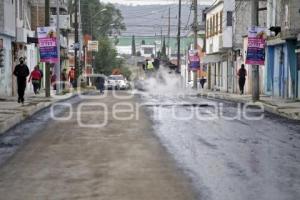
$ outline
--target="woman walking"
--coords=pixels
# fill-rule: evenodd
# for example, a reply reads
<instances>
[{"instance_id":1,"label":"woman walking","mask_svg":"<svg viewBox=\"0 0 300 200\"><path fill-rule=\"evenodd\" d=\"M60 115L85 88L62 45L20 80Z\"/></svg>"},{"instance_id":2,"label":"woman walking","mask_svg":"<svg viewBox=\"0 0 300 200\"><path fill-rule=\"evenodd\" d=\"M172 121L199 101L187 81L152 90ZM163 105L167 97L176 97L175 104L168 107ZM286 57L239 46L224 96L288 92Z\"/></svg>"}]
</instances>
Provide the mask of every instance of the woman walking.
<instances>
[{"instance_id":1,"label":"woman walking","mask_svg":"<svg viewBox=\"0 0 300 200\"><path fill-rule=\"evenodd\" d=\"M30 82L31 80L33 87L35 95L36 94L38 94L39 93L40 83L42 76L40 71L38 67L36 66L32 72L31 72L28 82Z\"/></svg>"}]
</instances>

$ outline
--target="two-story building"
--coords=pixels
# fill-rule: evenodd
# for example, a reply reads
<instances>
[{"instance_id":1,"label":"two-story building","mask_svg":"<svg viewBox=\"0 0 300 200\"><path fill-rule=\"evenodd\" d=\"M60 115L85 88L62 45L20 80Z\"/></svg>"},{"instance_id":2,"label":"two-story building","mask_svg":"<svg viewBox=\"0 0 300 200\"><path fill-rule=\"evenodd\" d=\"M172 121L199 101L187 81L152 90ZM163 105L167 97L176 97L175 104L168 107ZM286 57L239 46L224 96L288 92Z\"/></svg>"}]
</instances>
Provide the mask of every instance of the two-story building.
<instances>
[{"instance_id":1,"label":"two-story building","mask_svg":"<svg viewBox=\"0 0 300 200\"><path fill-rule=\"evenodd\" d=\"M267 25L271 35L268 39L267 44L267 69L265 81L266 87L266 93L275 97L286 99L293 99L300 98L300 85L299 78L300 74L299 49L300 45L299 41L300 27L300 0L268 0L268 21Z\"/></svg>"},{"instance_id":2,"label":"two-story building","mask_svg":"<svg viewBox=\"0 0 300 200\"><path fill-rule=\"evenodd\" d=\"M228 90L227 75L229 71L228 60L230 52L232 48L232 40L233 36L232 25L232 16L234 8L234 0L228 0L224 1L222 0L218 0L215 4L210 7L206 10L206 55L203 61L203 63L207 65L208 71L208 88L215 90L226 91Z\"/></svg>"},{"instance_id":3,"label":"two-story building","mask_svg":"<svg viewBox=\"0 0 300 200\"><path fill-rule=\"evenodd\" d=\"M205 11L206 21L206 55L204 58L203 63L208 69L208 89L223 91L234 93L239 93L238 84L238 78L237 73L240 68L241 64L245 64L247 45L247 40L248 28L251 24L251 1L226 0L218 0L210 7ZM265 8L266 2L259 2L260 9L259 14L259 27L265 27L266 23L266 10L261 8ZM251 93L252 87L251 66L245 65L248 72L248 76L245 87L245 93ZM261 91L263 92L264 84L263 85L264 70L264 66L260 67Z\"/></svg>"}]
</instances>

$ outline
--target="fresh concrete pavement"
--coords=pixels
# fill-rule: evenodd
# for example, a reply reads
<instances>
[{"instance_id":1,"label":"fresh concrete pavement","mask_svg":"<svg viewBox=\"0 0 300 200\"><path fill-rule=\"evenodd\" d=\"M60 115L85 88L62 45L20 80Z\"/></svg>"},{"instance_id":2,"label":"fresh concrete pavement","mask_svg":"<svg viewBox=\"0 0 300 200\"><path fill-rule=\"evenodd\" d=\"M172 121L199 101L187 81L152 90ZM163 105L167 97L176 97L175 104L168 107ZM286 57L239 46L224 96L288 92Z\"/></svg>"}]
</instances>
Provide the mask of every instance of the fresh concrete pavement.
<instances>
[{"instance_id":1,"label":"fresh concrete pavement","mask_svg":"<svg viewBox=\"0 0 300 200\"><path fill-rule=\"evenodd\" d=\"M190 200L197 198L188 180L176 166L171 157L161 145L153 133L152 123L147 112L143 109L134 109L129 120L117 120L113 111L117 103L126 103L125 107L131 105L135 108L136 102L134 98L125 99L115 98L110 95L101 99L83 100L78 104L72 104L72 112L65 112L61 117L71 116L70 120L50 120L44 128L25 143L22 148L0 168L0 197L6 200L38 200L42 199L57 200L77 199L88 200L161 200ZM88 127L104 121L107 116L107 124L103 127ZM118 113L118 117L128 117L128 113ZM82 122L84 126L79 126L78 120ZM107 105L107 109L100 105Z\"/></svg>"}]
</instances>

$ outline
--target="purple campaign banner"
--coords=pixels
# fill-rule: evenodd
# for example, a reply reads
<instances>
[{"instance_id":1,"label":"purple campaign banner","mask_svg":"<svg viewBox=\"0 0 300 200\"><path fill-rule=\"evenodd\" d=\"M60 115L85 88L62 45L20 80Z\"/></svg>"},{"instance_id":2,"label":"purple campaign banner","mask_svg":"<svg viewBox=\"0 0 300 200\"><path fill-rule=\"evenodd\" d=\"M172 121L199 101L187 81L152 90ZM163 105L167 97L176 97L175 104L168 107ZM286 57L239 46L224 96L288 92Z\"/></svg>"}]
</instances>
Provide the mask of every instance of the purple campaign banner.
<instances>
[{"instance_id":1,"label":"purple campaign banner","mask_svg":"<svg viewBox=\"0 0 300 200\"><path fill-rule=\"evenodd\" d=\"M189 53L189 69L195 71L195 70L199 70L200 68L200 58L198 54L198 51L196 50L190 50Z\"/></svg>"},{"instance_id":2,"label":"purple campaign banner","mask_svg":"<svg viewBox=\"0 0 300 200\"><path fill-rule=\"evenodd\" d=\"M266 39L265 30L264 28L256 27L250 27L248 31L248 46L247 51L246 64L257 65L264 65L265 63L265 47Z\"/></svg>"},{"instance_id":3,"label":"purple campaign banner","mask_svg":"<svg viewBox=\"0 0 300 200\"><path fill-rule=\"evenodd\" d=\"M40 61L42 62L57 63L58 61L57 41L56 40L56 31L55 27L40 27L37 29L38 35L39 44L40 56Z\"/></svg>"}]
</instances>

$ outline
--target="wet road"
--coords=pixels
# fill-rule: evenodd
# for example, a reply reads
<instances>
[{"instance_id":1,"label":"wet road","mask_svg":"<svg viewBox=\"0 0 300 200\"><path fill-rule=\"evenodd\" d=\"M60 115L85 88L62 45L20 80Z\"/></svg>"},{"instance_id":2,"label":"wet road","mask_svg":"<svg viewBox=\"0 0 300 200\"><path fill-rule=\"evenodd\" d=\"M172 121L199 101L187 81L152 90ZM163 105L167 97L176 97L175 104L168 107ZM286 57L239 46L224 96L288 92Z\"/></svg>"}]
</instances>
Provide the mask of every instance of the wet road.
<instances>
[{"instance_id":1,"label":"wet road","mask_svg":"<svg viewBox=\"0 0 300 200\"><path fill-rule=\"evenodd\" d=\"M150 93L138 93L139 98L122 100L136 106L145 108L146 113L141 109L134 109L138 120L120 122L109 119L110 125L104 128L94 129L78 127L75 116L68 121L52 121L48 109L41 112L0 138L0 162L3 166L0 170L0 195L6 194L5 199L39 199L43 197L50 199L144 199L182 199L187 200L194 199L193 194L196 193L196 199L203 200L300 200L300 123L275 116L261 111L259 107L239 105L233 103L199 98L191 94L176 95L164 93ZM96 110L88 110L93 112L97 115L84 118L84 122L97 122L102 115ZM103 101L111 107L119 101L110 97ZM81 99L72 99L72 107L77 108ZM57 109L57 115L65 116L68 112L63 109ZM182 177L180 172L176 170L175 164L182 170L187 177ZM96 103L100 100L86 100L83 102ZM186 178L191 180L192 185L188 184ZM174 163L168 159L175 159Z\"/></svg>"},{"instance_id":2,"label":"wet road","mask_svg":"<svg viewBox=\"0 0 300 200\"><path fill-rule=\"evenodd\" d=\"M53 106L54 114L51 118L49 109L44 110L0 137L0 156L2 163L0 170L0 199L7 200L124 200L192 200L196 198L188 180L176 165L154 135L151 121L142 108L132 112L117 112L135 105L135 98L120 99L110 95L103 97L96 94L84 99L75 98L71 101L64 102L64 107L57 105ZM115 109L118 104L119 109Z\"/></svg>"},{"instance_id":3,"label":"wet road","mask_svg":"<svg viewBox=\"0 0 300 200\"><path fill-rule=\"evenodd\" d=\"M180 166L192 180L201 200L251 200L255 199L264 200L300 200L300 122L287 120L261 111L259 107L249 106L246 110L239 109L245 106L232 103L198 98L191 96L176 96L171 94L151 95L145 93L141 99L149 104L148 108L151 112L157 136L175 159ZM158 106L164 104L169 106Z\"/></svg>"}]
</instances>

